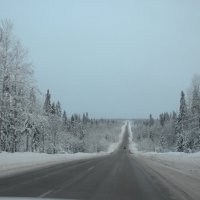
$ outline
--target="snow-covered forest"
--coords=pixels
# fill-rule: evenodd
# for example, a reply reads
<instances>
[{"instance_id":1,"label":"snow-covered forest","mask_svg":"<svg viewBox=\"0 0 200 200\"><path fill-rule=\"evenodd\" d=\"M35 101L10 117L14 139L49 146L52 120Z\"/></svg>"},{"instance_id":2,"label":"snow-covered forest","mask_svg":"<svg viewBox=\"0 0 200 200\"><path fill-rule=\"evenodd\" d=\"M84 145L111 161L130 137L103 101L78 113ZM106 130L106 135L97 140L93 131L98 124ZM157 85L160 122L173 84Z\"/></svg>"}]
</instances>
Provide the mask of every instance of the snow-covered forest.
<instances>
[{"instance_id":1,"label":"snow-covered forest","mask_svg":"<svg viewBox=\"0 0 200 200\"><path fill-rule=\"evenodd\" d=\"M200 151L200 76L194 75L191 85L185 94L182 90L180 98L180 104L179 111L170 113L166 112L160 114L158 119L154 119L151 113L149 119L143 120L135 120L134 124L132 128L133 133L133 140L136 142L138 150L149 151L165 152L170 151L185 152L187 153Z\"/></svg>"},{"instance_id":2,"label":"snow-covered forest","mask_svg":"<svg viewBox=\"0 0 200 200\"><path fill-rule=\"evenodd\" d=\"M24 151L52 153L63 152L69 152L73 153L78 152L93 152L106 151L108 148L110 143L117 141L120 132L121 124L119 121L113 120L103 120L90 119L88 113L80 114L75 114L69 117L66 111L62 109L60 101L54 102L52 101L49 89L45 95L45 102L42 101L42 95L40 91L37 87L34 78L34 70L27 50L22 45L13 32L13 26L11 22L7 20L3 20L0 26L0 151L13 152L26 152Z\"/></svg>"}]
</instances>

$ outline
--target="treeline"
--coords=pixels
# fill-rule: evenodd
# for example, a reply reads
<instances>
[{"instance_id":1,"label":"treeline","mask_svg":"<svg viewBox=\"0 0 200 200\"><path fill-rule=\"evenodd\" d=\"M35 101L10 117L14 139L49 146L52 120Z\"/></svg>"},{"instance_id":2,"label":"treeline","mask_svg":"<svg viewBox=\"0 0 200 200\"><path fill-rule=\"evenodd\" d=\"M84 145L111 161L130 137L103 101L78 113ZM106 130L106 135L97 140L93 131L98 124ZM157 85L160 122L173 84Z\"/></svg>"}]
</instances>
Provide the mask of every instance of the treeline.
<instances>
[{"instance_id":1,"label":"treeline","mask_svg":"<svg viewBox=\"0 0 200 200\"><path fill-rule=\"evenodd\" d=\"M187 152L185 153L200 151L200 76L194 75L191 86L187 92L187 96L183 91L181 92L179 112L174 112L170 113L166 112L161 114L158 119L154 119L151 114L148 120L136 120L133 127L134 136L134 140L137 144L138 150L149 151L154 151L163 152L170 151Z\"/></svg>"},{"instance_id":2,"label":"treeline","mask_svg":"<svg viewBox=\"0 0 200 200\"><path fill-rule=\"evenodd\" d=\"M67 115L66 111L62 110L60 101L54 102L51 99L51 95L48 89L45 97L45 101L43 102L39 91L35 84L33 66L29 59L28 51L23 46L13 33L13 25L7 20L3 20L0 26L0 151L14 152L21 151L32 151L52 153L64 152L92 152L105 151L111 142L116 142L120 128L119 122L114 120L100 120L90 119L88 113L84 113L83 115L75 114L69 117Z\"/></svg>"}]
</instances>

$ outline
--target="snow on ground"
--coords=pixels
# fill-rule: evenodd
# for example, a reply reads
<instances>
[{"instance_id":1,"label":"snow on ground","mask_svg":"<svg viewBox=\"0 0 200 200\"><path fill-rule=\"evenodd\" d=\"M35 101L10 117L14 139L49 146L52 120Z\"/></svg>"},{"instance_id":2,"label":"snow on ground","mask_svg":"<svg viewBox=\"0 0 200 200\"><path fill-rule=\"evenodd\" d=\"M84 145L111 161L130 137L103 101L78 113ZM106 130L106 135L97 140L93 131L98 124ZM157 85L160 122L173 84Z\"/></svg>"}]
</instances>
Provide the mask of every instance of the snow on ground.
<instances>
[{"instance_id":1,"label":"snow on ground","mask_svg":"<svg viewBox=\"0 0 200 200\"><path fill-rule=\"evenodd\" d=\"M134 151L134 154L139 153L136 147L136 145L133 141L133 135L131 127L131 123L129 121L128 125L129 139L129 149L132 154Z\"/></svg>"},{"instance_id":2,"label":"snow on ground","mask_svg":"<svg viewBox=\"0 0 200 200\"><path fill-rule=\"evenodd\" d=\"M133 155L133 159L136 159L145 169L145 171L149 172L154 179L160 181L163 185L169 189L170 194L174 199L178 198L179 199L183 199L187 200L189 199L200 200L200 152L191 154L175 152L162 153L150 152L141 152L137 150L136 145L132 140L132 135L131 126L129 123L129 146L130 150Z\"/></svg>"},{"instance_id":3,"label":"snow on ground","mask_svg":"<svg viewBox=\"0 0 200 200\"><path fill-rule=\"evenodd\" d=\"M64 162L69 161L73 161L82 159L86 159L93 158L98 156L102 156L107 154L106 152L96 153L85 153L65 154L49 154L43 153L21 152L11 153L4 152L0 153L0 176L10 175L14 173L20 172L46 166Z\"/></svg>"},{"instance_id":4,"label":"snow on ground","mask_svg":"<svg viewBox=\"0 0 200 200\"><path fill-rule=\"evenodd\" d=\"M118 142L110 144L110 145L107 151L109 153L111 153L116 150L119 146L123 138L125 131L125 127L126 129L127 121L121 128L121 133L120 131Z\"/></svg>"},{"instance_id":5,"label":"snow on ground","mask_svg":"<svg viewBox=\"0 0 200 200\"><path fill-rule=\"evenodd\" d=\"M171 196L175 199L179 199L186 200L190 199L193 200L200 200L200 153L189 154L183 153L172 152L166 153L155 153L151 152L147 153L143 153L137 152L135 159L143 165L147 172L153 176L155 180L160 180L161 184L168 188Z\"/></svg>"},{"instance_id":6,"label":"snow on ground","mask_svg":"<svg viewBox=\"0 0 200 200\"><path fill-rule=\"evenodd\" d=\"M166 166L167 167L172 168L176 170L184 172L185 174L199 176L200 179L200 152L191 154L181 153L177 152L159 153L155 153L151 152L149 153L144 153L142 154L143 158L147 158L155 162L159 162L161 164Z\"/></svg>"},{"instance_id":7,"label":"snow on ground","mask_svg":"<svg viewBox=\"0 0 200 200\"><path fill-rule=\"evenodd\" d=\"M170 167L188 174L194 174L199 176L200 178L200 152L188 154L189 153L177 152L168 152L164 153L150 152L144 152L138 151L135 143L133 142L132 141L132 133L131 126L129 123L129 145L130 151L138 157L142 157L161 164L167 166L165 167Z\"/></svg>"},{"instance_id":8,"label":"snow on ground","mask_svg":"<svg viewBox=\"0 0 200 200\"><path fill-rule=\"evenodd\" d=\"M116 150L119 146L122 140L123 135L125 131L125 128L126 124L124 124L121 129L121 132L119 136L119 141L111 144L107 152L92 153L88 153L62 154L50 154L42 153L22 152L10 153L4 152L0 153L0 176L5 176L10 175L16 173L22 172L33 169L43 167L50 165L66 162L84 159L89 159L94 158L100 156L104 156L109 154Z\"/></svg>"}]
</instances>

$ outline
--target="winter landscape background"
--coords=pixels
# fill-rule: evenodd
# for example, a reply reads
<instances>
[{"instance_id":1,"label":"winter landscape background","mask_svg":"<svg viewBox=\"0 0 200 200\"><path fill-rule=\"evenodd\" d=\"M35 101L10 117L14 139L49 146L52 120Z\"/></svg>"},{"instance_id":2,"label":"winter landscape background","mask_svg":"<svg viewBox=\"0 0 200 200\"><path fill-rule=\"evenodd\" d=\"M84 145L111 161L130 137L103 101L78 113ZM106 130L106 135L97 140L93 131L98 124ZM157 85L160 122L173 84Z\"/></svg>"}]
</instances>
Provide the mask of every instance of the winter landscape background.
<instances>
[{"instance_id":1,"label":"winter landscape background","mask_svg":"<svg viewBox=\"0 0 200 200\"><path fill-rule=\"evenodd\" d=\"M109 148L109 144L116 142L118 135L114 133L119 132L122 121L118 120L91 119L88 113L68 115L66 111L61 108L61 104L59 100L55 102L51 99L50 89L48 89L43 103L42 95L36 84L33 67L28 52L14 34L12 21L7 20L2 20L0 28L0 66L1 74L0 81L1 85L0 96L0 150L8 152L21 152L28 151L37 152L56 153L64 151L72 153L81 152L96 152L105 151ZM154 119L151 113L149 119L134 120L133 123L134 140L139 150L163 152L172 151L184 152L188 153L195 152L200 150L200 76L194 75L189 89L185 92L181 91L180 104L179 111L164 112L159 115L158 119Z\"/></svg>"},{"instance_id":2,"label":"winter landscape background","mask_svg":"<svg viewBox=\"0 0 200 200\"><path fill-rule=\"evenodd\" d=\"M34 75L33 66L30 61L27 50L23 47L18 39L16 39L12 30L13 26L9 20L3 20L0 27L0 84L1 82L0 99L0 151L13 152L22 152L27 151L38 152L55 153L65 151L70 153L81 152L95 152L106 151L108 148L110 143L116 142L118 136L115 132L120 132L121 121L117 120L91 119L87 113L68 116L65 110L62 110L60 101L52 102L49 90L46 93L44 102L42 102L42 96L34 81Z\"/></svg>"},{"instance_id":3,"label":"winter landscape background","mask_svg":"<svg viewBox=\"0 0 200 200\"><path fill-rule=\"evenodd\" d=\"M145 199L152 200L199 200L200 170L200 75L199 69L200 59L200 31L199 20L200 1L174 0L161 1L107 0L96 1L88 0L67 1L63 0L0 0L0 197L19 197L83 199L102 200L100 199L119 200Z\"/></svg>"}]
</instances>

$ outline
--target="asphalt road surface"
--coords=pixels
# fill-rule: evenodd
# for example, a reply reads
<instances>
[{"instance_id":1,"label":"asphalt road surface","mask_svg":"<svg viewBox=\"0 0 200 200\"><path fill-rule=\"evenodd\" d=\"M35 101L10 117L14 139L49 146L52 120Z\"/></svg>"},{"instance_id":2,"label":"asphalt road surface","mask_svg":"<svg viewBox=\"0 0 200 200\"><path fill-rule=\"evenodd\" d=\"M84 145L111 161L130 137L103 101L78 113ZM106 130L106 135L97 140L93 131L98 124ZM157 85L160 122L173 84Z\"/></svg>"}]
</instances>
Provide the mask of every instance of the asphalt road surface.
<instances>
[{"instance_id":1,"label":"asphalt road surface","mask_svg":"<svg viewBox=\"0 0 200 200\"><path fill-rule=\"evenodd\" d=\"M156 182L155 177L152 177L134 157L135 156L128 151L128 126L126 130L122 144L118 150L107 156L99 157L94 159L90 159L65 163L43 168L9 177L1 178L0 181L0 196L19 197L32 197L53 198L74 199L123 200L170 200L170 195L166 188Z\"/></svg>"}]
</instances>

